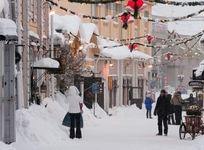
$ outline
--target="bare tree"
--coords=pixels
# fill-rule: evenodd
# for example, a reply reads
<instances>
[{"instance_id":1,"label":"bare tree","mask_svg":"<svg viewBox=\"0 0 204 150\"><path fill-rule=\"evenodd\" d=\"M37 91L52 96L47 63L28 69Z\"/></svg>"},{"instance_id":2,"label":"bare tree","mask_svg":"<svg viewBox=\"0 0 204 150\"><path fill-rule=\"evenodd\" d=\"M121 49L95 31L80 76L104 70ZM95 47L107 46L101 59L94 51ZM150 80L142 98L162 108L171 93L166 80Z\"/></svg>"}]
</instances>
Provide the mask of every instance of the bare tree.
<instances>
[{"instance_id":1,"label":"bare tree","mask_svg":"<svg viewBox=\"0 0 204 150\"><path fill-rule=\"evenodd\" d=\"M74 79L75 75L81 75L84 63L84 59L86 55L81 51L83 50L79 50L80 45L81 45L79 41L77 40L73 40L75 41L71 44L65 44L65 46L59 51L58 58L65 58L66 60L66 65L65 74L57 75L54 76L57 78L57 88L63 93L72 85L74 85Z\"/></svg>"}]
</instances>

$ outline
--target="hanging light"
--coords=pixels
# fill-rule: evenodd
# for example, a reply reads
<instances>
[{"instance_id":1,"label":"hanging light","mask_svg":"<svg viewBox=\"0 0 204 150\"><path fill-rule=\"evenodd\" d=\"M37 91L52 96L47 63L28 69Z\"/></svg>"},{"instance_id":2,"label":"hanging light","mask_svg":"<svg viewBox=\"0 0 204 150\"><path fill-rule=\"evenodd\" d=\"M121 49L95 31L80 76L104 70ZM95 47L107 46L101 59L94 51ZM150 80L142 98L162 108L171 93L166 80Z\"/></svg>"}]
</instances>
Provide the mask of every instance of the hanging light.
<instances>
[{"instance_id":1,"label":"hanging light","mask_svg":"<svg viewBox=\"0 0 204 150\"><path fill-rule=\"evenodd\" d=\"M49 13L49 15L54 15L55 14L55 10L51 10Z\"/></svg>"},{"instance_id":2,"label":"hanging light","mask_svg":"<svg viewBox=\"0 0 204 150\"><path fill-rule=\"evenodd\" d=\"M114 67L114 65L113 61L110 61L109 65L110 67Z\"/></svg>"},{"instance_id":3,"label":"hanging light","mask_svg":"<svg viewBox=\"0 0 204 150\"><path fill-rule=\"evenodd\" d=\"M149 63L148 68L152 68L153 67L151 63L150 65Z\"/></svg>"},{"instance_id":4,"label":"hanging light","mask_svg":"<svg viewBox=\"0 0 204 150\"><path fill-rule=\"evenodd\" d=\"M41 87L41 93L46 93L47 89L47 87L45 83L43 82L45 81L43 81L40 87Z\"/></svg>"}]
</instances>

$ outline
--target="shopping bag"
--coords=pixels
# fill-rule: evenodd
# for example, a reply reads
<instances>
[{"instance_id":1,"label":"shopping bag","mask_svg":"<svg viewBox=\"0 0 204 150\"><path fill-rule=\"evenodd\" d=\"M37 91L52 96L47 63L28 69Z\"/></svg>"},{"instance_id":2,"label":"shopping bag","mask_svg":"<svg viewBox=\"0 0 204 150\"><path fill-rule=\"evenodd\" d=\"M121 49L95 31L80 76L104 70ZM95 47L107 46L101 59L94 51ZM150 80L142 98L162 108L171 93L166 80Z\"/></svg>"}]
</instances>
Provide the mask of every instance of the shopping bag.
<instances>
[{"instance_id":1,"label":"shopping bag","mask_svg":"<svg viewBox=\"0 0 204 150\"><path fill-rule=\"evenodd\" d=\"M69 111L65 116L63 120L62 125L69 127L71 126L70 116L69 115ZM80 128L83 128L83 118L81 113L80 116ZM74 126L76 129L76 122L75 120Z\"/></svg>"}]
</instances>

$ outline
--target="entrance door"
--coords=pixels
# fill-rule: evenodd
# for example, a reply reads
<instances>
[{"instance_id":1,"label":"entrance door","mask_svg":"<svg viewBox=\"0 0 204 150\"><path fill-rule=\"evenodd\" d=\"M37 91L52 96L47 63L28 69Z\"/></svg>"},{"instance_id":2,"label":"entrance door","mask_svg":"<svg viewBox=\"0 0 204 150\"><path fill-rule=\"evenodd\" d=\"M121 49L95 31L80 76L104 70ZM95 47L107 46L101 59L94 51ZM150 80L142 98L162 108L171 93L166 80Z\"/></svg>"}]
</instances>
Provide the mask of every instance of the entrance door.
<instances>
[{"instance_id":1,"label":"entrance door","mask_svg":"<svg viewBox=\"0 0 204 150\"><path fill-rule=\"evenodd\" d=\"M133 104L136 104L137 107L141 109L142 109L143 97L143 88L141 87L132 87L131 90L131 95L130 93L131 99L130 97L131 105Z\"/></svg>"}]
</instances>

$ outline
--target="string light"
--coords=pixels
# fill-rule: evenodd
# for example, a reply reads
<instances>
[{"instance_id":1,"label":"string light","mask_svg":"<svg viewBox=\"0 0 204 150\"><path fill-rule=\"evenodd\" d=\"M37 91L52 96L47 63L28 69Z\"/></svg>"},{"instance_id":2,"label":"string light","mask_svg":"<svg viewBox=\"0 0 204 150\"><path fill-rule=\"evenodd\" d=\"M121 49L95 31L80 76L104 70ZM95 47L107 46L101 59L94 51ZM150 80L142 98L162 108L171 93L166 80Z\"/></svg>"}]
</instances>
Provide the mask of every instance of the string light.
<instances>
[{"instance_id":1,"label":"string light","mask_svg":"<svg viewBox=\"0 0 204 150\"><path fill-rule=\"evenodd\" d=\"M192 40L201 36L204 34L204 31L200 32L198 34L191 36L191 37L184 40L180 42L176 43L173 45L157 45L145 44L137 42L133 42L135 44L146 47L156 48L160 48L164 49L165 48L169 48L177 46L181 44L185 44L188 41L192 41ZM117 47L126 46L130 44L132 44L132 42L125 43L126 44L121 44L110 46L106 46L96 45L93 43L86 42L84 43L83 41L84 44L91 45L91 48L113 48ZM79 37L70 32L69 31L70 36L72 36L78 40L82 42L83 40ZM93 44L95 45L92 45ZM169 46L171 47L168 47Z\"/></svg>"},{"instance_id":2,"label":"string light","mask_svg":"<svg viewBox=\"0 0 204 150\"><path fill-rule=\"evenodd\" d=\"M182 6L182 7L187 6L203 6L204 5L204 1L196 2L197 1L189 2L184 2L170 1L159 0L155 0L152 2L158 3L169 5ZM151 3L152 1L153 0L149 0Z\"/></svg>"},{"instance_id":3,"label":"string light","mask_svg":"<svg viewBox=\"0 0 204 150\"><path fill-rule=\"evenodd\" d=\"M187 19L189 18L197 15L204 12L204 9L199 10L198 12L189 14L189 15L181 17L177 17L170 19L155 19L144 17L139 16L135 19L139 19L144 21L153 22L161 22L163 23L177 21ZM57 7L66 12L68 12L74 15L78 15L82 17L83 18L98 20L107 20L107 18L105 17L101 17L86 15L79 13L73 11L69 9L62 6L59 6L58 3L56 3L51 0L46 0L46 1L51 3L53 5ZM118 14L114 16L111 16L109 15L111 20L121 17L124 14L122 13Z\"/></svg>"}]
</instances>

